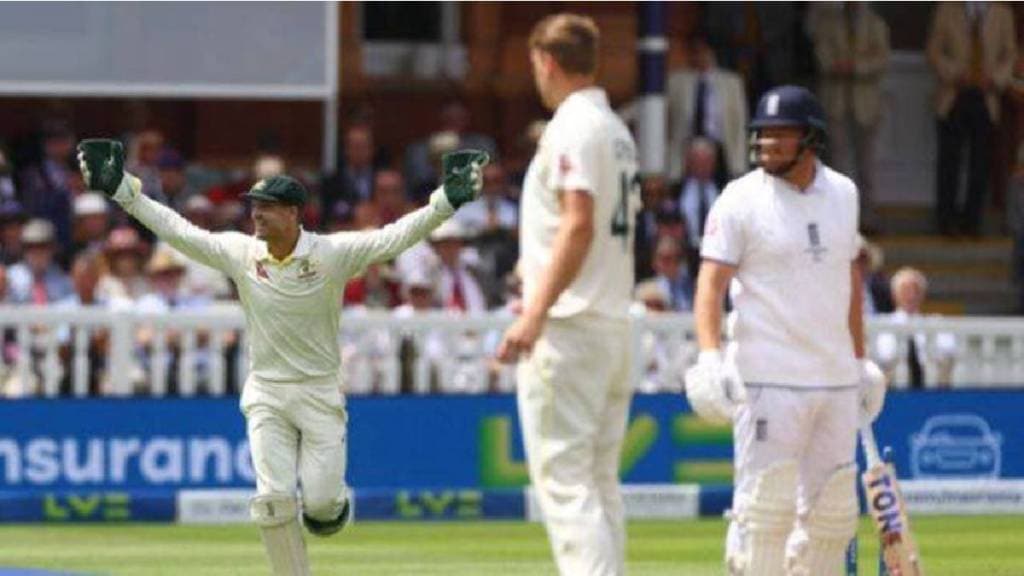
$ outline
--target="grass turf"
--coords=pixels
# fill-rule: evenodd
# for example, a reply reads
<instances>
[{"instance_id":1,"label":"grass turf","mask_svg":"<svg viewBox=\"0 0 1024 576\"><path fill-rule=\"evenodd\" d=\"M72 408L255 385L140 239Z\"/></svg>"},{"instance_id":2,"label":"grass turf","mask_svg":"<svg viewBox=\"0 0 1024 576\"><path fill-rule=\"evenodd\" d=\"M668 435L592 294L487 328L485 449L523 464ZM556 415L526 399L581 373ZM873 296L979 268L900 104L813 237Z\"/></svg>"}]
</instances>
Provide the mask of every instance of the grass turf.
<instances>
[{"instance_id":1,"label":"grass turf","mask_svg":"<svg viewBox=\"0 0 1024 576\"><path fill-rule=\"evenodd\" d=\"M22 525L0 525L0 576L10 567L41 568L61 572L139 576L172 575L206 575L215 576L269 574L256 528L249 526L192 526L144 524L99 525ZM327 539L307 538L315 575L325 575L551 576L555 573L541 525L518 522L480 522L476 523L356 523L348 533ZM1013 576L1024 575L1024 516L995 517L919 517L912 520L928 576L957 575ZM722 574L720 560L725 526L722 520L667 522L632 522L629 527L629 569L631 576L690 575L699 576ZM861 523L860 575L876 575L877 545L867 521Z\"/></svg>"}]
</instances>

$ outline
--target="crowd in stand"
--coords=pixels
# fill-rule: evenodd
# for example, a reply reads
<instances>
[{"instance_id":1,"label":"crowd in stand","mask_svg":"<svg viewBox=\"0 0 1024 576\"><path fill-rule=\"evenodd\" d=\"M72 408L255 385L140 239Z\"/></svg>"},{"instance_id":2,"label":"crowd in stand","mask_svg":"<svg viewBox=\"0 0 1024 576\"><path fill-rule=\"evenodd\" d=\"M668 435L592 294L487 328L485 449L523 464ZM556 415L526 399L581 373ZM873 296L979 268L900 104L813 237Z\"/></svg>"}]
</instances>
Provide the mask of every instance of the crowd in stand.
<instances>
[{"instance_id":1,"label":"crowd in stand","mask_svg":"<svg viewBox=\"0 0 1024 576\"><path fill-rule=\"evenodd\" d=\"M427 310L467 313L515 310L519 187L526 166L510 163L489 135L474 131L467 108L455 100L441 109L435 132L401 150L383 150L377 145L373 123L353 119L343 130L341 163L331 175L299 174L315 197L304 216L307 229L329 232L381 227L423 204L438 181L439 159L445 152L464 147L485 149L495 158L485 171L482 197L459 211L454 219L391 264L373 267L345 288L346 310L392 310L397 315ZM48 120L40 126L37 148L14 157L35 159L21 166L13 164L11 152L0 145L0 295L3 303L163 312L180 309L198 309L237 297L225 275L189 260L159 242L101 195L84 189L73 158L78 135L66 121ZM692 308L701 237L708 210L727 182L748 169L747 116L752 101L764 86L790 80L775 51L765 49L753 56L736 44L744 36L722 27L741 26L746 19L717 18L713 4L701 29L687 40L688 65L668 74L667 174L646 176L642 183L643 208L635 223L638 310L686 312ZM986 190L991 134L997 124L1004 92L1020 93L1013 17L1004 5L945 4L937 8L926 49L940 88L935 108L939 141L937 221L941 233L978 235ZM819 95L829 119L831 162L858 181L865 223L870 223L876 197L873 159L881 111L881 81L889 60L889 28L867 3L821 3L807 10L805 30L813 44ZM175 208L193 223L205 229L252 231L241 196L258 179L290 170L284 159L272 151L261 154L244 174L222 173L189 161L155 129L127 135L128 169L142 179L144 193ZM882 276L878 248L865 241L863 254L868 312L892 312L901 292ZM346 349L347 362L359 370L384 371L369 360L402 350L403 341L387 342ZM954 188L964 143L970 156L967 202L958 209ZM482 366L483 380L461 386L467 390L495 389L498 367ZM535 147L542 133L542 123L524 128L524 141ZM762 41L787 39L762 26ZM6 337L4 364L13 365L10 335ZM150 345L151 335L141 332L136 341L141 350ZM97 363L101 364L104 342L98 337L94 346ZM449 343L424 354L451 355ZM479 336L472 344L487 352L488 336ZM459 380L437 375L435 383ZM92 387L103 389L99 374Z\"/></svg>"}]
</instances>

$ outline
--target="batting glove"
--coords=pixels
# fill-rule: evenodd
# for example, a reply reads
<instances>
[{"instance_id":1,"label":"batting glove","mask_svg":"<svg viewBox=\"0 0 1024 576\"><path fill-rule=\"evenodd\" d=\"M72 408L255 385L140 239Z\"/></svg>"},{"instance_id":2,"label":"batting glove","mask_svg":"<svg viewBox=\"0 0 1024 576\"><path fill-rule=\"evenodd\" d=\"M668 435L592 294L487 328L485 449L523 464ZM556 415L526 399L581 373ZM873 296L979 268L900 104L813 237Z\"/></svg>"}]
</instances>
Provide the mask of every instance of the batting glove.
<instances>
[{"instance_id":1,"label":"batting glove","mask_svg":"<svg viewBox=\"0 0 1024 576\"><path fill-rule=\"evenodd\" d=\"M687 399L695 413L708 422L715 424L726 424L731 423L737 407L747 399L745 386L735 364L730 360L724 361L718 348L701 352L695 365L685 373L685 387Z\"/></svg>"},{"instance_id":2,"label":"batting glove","mask_svg":"<svg viewBox=\"0 0 1024 576\"><path fill-rule=\"evenodd\" d=\"M868 359L862 359L860 366L860 379L859 383L860 403L860 421L862 425L872 424L883 408L887 387L886 377L877 364Z\"/></svg>"}]
</instances>

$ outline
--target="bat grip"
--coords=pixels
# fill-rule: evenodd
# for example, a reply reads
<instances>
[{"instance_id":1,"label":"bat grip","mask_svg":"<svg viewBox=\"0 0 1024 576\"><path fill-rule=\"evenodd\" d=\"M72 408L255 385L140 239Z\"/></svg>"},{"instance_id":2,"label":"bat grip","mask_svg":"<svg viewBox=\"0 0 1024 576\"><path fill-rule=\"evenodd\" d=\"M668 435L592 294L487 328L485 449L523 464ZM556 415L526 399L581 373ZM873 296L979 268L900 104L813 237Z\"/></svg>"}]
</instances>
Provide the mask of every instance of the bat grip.
<instances>
[{"instance_id":1,"label":"bat grip","mask_svg":"<svg viewBox=\"0 0 1024 576\"><path fill-rule=\"evenodd\" d=\"M882 464L882 459L880 455L878 446L872 428L870 424L865 424L860 429L860 436L862 447L865 454L866 466L868 469Z\"/></svg>"}]
</instances>

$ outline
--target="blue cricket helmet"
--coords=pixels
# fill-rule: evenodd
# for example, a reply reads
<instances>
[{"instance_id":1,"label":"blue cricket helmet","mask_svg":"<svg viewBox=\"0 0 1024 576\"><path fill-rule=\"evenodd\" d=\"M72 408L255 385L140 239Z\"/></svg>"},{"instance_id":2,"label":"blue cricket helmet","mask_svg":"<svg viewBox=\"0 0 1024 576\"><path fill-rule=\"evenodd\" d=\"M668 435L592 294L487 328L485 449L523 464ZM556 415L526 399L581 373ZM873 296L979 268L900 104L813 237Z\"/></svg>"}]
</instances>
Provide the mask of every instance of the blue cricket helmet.
<instances>
[{"instance_id":1,"label":"blue cricket helmet","mask_svg":"<svg viewBox=\"0 0 1024 576\"><path fill-rule=\"evenodd\" d=\"M805 129L805 135L801 142L801 149L813 149L819 156L825 151L826 145L827 123L823 108L813 93L803 87L791 85L783 85L769 90L763 94L758 103L754 115L747 127L750 132L751 158L754 162L758 145L759 131L764 128L775 127L798 127Z\"/></svg>"}]
</instances>

